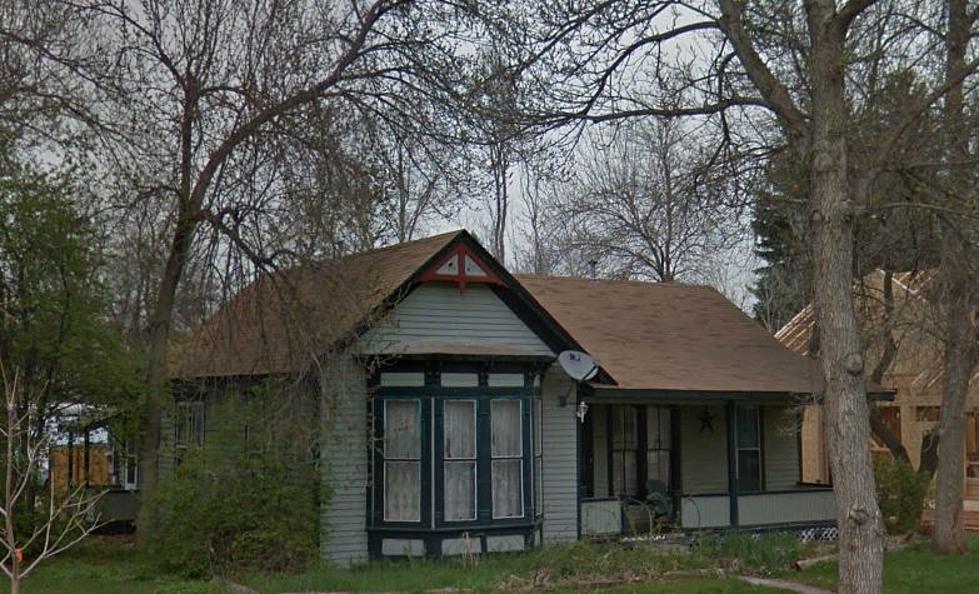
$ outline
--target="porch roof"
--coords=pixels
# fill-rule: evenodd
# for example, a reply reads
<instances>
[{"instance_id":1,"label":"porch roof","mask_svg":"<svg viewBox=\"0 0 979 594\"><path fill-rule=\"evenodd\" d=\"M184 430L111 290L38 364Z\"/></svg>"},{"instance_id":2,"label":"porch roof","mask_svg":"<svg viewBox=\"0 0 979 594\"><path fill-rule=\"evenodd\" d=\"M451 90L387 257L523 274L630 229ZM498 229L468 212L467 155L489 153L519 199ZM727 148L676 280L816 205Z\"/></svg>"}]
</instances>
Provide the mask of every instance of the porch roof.
<instances>
[{"instance_id":1,"label":"porch roof","mask_svg":"<svg viewBox=\"0 0 979 594\"><path fill-rule=\"evenodd\" d=\"M517 276L518 280L601 365L616 381L615 387L595 386L603 395L626 394L630 391L654 391L697 392L702 398L709 395L795 393L809 394L820 391L821 375L814 361L790 351L726 298L711 287L669 283L593 280L559 277Z\"/></svg>"}]
</instances>

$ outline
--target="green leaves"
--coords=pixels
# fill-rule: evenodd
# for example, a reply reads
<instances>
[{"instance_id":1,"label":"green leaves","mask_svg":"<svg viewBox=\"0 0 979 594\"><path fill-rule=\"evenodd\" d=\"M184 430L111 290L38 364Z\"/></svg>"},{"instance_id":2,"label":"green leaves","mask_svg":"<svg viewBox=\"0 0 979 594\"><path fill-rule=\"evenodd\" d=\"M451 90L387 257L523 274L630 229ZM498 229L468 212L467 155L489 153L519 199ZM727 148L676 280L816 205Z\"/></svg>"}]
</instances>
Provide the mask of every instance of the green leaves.
<instances>
[{"instance_id":1,"label":"green leaves","mask_svg":"<svg viewBox=\"0 0 979 594\"><path fill-rule=\"evenodd\" d=\"M127 409L142 393L138 359L109 321L107 295L99 279L97 239L93 231L93 220L78 206L73 188L66 180L22 172L0 179L0 356L8 365L20 367L31 392L44 395L45 402L79 401Z\"/></svg>"}]
</instances>

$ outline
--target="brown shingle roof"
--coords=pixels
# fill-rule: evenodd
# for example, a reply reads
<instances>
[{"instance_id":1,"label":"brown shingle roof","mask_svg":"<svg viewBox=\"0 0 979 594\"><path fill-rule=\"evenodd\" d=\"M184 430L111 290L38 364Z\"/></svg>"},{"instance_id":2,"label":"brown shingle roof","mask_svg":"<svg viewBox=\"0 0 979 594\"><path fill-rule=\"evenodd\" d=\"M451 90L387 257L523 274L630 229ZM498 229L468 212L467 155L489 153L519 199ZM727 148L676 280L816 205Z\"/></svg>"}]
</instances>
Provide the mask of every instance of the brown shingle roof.
<instances>
[{"instance_id":1,"label":"brown shingle roof","mask_svg":"<svg viewBox=\"0 0 979 594\"><path fill-rule=\"evenodd\" d=\"M593 281L573 278L518 276L518 280L600 363L617 382L619 388L630 389L701 391L714 392L780 392L809 393L817 391L820 382L818 370L812 362L789 351L721 294L711 287L629 281Z\"/></svg>"},{"instance_id":2,"label":"brown shingle roof","mask_svg":"<svg viewBox=\"0 0 979 594\"><path fill-rule=\"evenodd\" d=\"M277 272L261 279L243 289L185 341L173 348L170 360L171 377L182 378L295 372L302 369L337 342L346 338L425 264L463 232L456 231L349 256L336 261L324 261Z\"/></svg>"}]
</instances>

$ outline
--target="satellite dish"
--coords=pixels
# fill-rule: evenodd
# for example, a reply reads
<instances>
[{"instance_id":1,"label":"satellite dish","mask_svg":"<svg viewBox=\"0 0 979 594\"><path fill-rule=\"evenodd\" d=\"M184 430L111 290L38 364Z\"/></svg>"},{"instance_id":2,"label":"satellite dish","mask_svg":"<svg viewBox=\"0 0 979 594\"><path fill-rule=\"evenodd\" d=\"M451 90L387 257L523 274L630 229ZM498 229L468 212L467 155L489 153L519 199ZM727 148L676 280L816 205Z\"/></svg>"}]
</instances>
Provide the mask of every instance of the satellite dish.
<instances>
[{"instance_id":1,"label":"satellite dish","mask_svg":"<svg viewBox=\"0 0 979 594\"><path fill-rule=\"evenodd\" d=\"M561 352L558 356L558 361L565 373L573 379L579 382L587 381L595 377L599 369L599 365L591 356L584 352L568 350Z\"/></svg>"}]
</instances>

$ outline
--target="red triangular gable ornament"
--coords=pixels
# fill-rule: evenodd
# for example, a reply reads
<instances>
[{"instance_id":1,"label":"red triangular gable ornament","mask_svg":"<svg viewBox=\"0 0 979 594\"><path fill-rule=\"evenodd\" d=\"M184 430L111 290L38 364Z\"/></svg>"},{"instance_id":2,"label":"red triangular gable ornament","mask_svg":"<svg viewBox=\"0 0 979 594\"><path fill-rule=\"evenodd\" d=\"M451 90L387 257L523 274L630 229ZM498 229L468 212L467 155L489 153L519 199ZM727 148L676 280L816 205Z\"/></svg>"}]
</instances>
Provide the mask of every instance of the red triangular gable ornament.
<instances>
[{"instance_id":1,"label":"red triangular gable ornament","mask_svg":"<svg viewBox=\"0 0 979 594\"><path fill-rule=\"evenodd\" d=\"M423 272L419 277L419 282L438 281L453 282L457 284L461 290L465 288L466 283L477 283L502 285L504 284L486 263L467 246L462 243L456 246L446 255Z\"/></svg>"}]
</instances>

